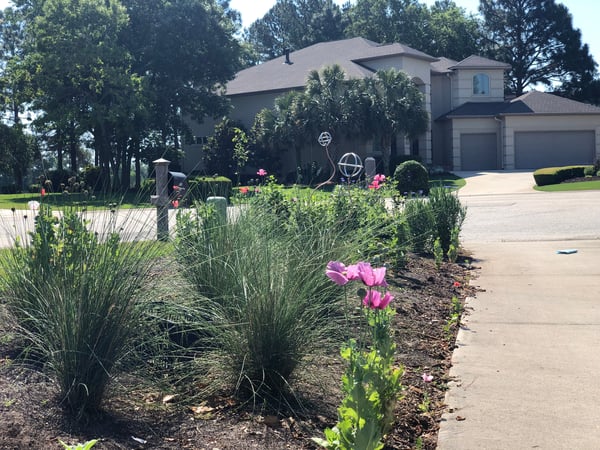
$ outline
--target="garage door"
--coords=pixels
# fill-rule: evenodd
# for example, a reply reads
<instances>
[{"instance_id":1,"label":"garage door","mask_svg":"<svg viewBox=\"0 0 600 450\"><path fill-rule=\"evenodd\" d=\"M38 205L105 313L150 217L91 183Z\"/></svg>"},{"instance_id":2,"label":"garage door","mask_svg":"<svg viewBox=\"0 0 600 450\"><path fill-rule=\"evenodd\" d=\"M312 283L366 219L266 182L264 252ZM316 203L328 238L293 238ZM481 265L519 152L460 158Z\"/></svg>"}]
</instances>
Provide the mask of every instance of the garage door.
<instances>
[{"instance_id":1,"label":"garage door","mask_svg":"<svg viewBox=\"0 0 600 450\"><path fill-rule=\"evenodd\" d=\"M461 170L496 170L500 168L497 147L497 137L496 133L476 133L472 134L461 134Z\"/></svg>"},{"instance_id":2,"label":"garage door","mask_svg":"<svg viewBox=\"0 0 600 450\"><path fill-rule=\"evenodd\" d=\"M515 132L515 169L536 169L546 167L593 163L595 151L595 131L551 131L547 132Z\"/></svg>"}]
</instances>

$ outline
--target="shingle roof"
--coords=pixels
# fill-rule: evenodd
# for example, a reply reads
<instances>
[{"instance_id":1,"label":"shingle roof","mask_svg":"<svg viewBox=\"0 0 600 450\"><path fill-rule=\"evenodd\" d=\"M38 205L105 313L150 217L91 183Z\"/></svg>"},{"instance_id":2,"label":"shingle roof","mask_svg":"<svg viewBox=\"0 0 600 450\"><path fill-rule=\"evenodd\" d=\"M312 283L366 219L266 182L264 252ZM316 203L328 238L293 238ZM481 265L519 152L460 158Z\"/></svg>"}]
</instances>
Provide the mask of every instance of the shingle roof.
<instances>
[{"instance_id":1,"label":"shingle roof","mask_svg":"<svg viewBox=\"0 0 600 450\"><path fill-rule=\"evenodd\" d=\"M600 114L600 108L595 106L579 102L548 93L536 91L530 91L514 99L504 102L468 102L441 117L441 119L449 118L472 117L487 117L505 115L525 115L544 114L551 115L574 114Z\"/></svg>"},{"instance_id":2,"label":"shingle roof","mask_svg":"<svg viewBox=\"0 0 600 450\"><path fill-rule=\"evenodd\" d=\"M441 74L453 72L452 71L451 67L457 65L457 61L444 57L440 57L438 61L430 63L432 73L436 73Z\"/></svg>"},{"instance_id":3,"label":"shingle roof","mask_svg":"<svg viewBox=\"0 0 600 450\"><path fill-rule=\"evenodd\" d=\"M472 55L452 66L448 69L486 69L495 68L510 69L510 65L505 63L474 55Z\"/></svg>"},{"instance_id":4,"label":"shingle roof","mask_svg":"<svg viewBox=\"0 0 600 450\"><path fill-rule=\"evenodd\" d=\"M536 91L530 91L510 101L511 106L504 114L516 114L520 113L518 104L524 105L529 109L529 113L538 114L600 114L600 108L596 106L576 101L548 93Z\"/></svg>"},{"instance_id":5,"label":"shingle roof","mask_svg":"<svg viewBox=\"0 0 600 450\"><path fill-rule=\"evenodd\" d=\"M402 55L420 59L430 62L436 61L436 58L402 44L381 44L361 38L354 38L343 40L320 43L290 53L289 58L292 64L286 64L286 57L282 56L238 72L235 78L227 84L226 95L234 95L273 91L281 91L300 88L304 86L309 73L313 70L319 70L326 66L337 64L341 66L348 78L363 78L373 75L374 71L368 67L368 61L386 57Z\"/></svg>"}]
</instances>

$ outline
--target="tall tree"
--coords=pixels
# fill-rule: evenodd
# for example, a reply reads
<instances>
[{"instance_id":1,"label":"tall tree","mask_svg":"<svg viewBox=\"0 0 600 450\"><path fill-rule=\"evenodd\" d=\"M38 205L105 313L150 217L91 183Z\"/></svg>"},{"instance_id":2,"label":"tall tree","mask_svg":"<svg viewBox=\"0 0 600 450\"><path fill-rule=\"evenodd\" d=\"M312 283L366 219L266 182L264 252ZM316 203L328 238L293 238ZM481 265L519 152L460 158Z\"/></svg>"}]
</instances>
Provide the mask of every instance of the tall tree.
<instances>
[{"instance_id":1,"label":"tall tree","mask_svg":"<svg viewBox=\"0 0 600 450\"><path fill-rule=\"evenodd\" d=\"M148 125L154 137L159 133L163 152L177 154L181 149L180 137L186 132L185 115L200 121L206 116L219 117L226 112L227 100L219 94L220 87L230 80L241 66L240 59L240 44L234 37L239 17L235 11L230 10L227 2L211 0L123 0L130 17L129 27L122 37L134 60L132 70L145 78L145 96L148 103ZM151 139L154 152L156 140Z\"/></svg>"},{"instance_id":2,"label":"tall tree","mask_svg":"<svg viewBox=\"0 0 600 450\"><path fill-rule=\"evenodd\" d=\"M341 9L331 0L277 0L276 4L267 12L263 18L257 20L246 30L244 38L254 49L257 62L268 60L282 55L286 49L297 50L316 43L340 39L344 37Z\"/></svg>"},{"instance_id":3,"label":"tall tree","mask_svg":"<svg viewBox=\"0 0 600 450\"><path fill-rule=\"evenodd\" d=\"M126 118L125 110L136 89L135 79L130 72L131 63L129 53L119 42L119 35L128 22L127 14L119 0L44 0L29 29L33 40L33 50L29 56L29 62L36 75L35 80L42 93L38 106L46 112L46 119L54 123L66 133L75 130L92 132L97 161L103 173L105 181L109 180L116 161L113 157L112 137L115 125Z\"/></svg>"},{"instance_id":4,"label":"tall tree","mask_svg":"<svg viewBox=\"0 0 600 450\"><path fill-rule=\"evenodd\" d=\"M428 37L418 49L433 56L450 58L459 61L471 55L479 53L482 37L479 19L459 7L451 0L438 0L430 8Z\"/></svg>"},{"instance_id":5,"label":"tall tree","mask_svg":"<svg viewBox=\"0 0 600 450\"><path fill-rule=\"evenodd\" d=\"M385 43L400 42L434 56L443 56L459 60L477 52L480 36L478 20L474 16L469 15L452 0L437 0L429 9L425 3L421 3L417 0L358 0L346 12L348 24L345 30L346 35L350 37L359 36L378 42Z\"/></svg>"},{"instance_id":6,"label":"tall tree","mask_svg":"<svg viewBox=\"0 0 600 450\"><path fill-rule=\"evenodd\" d=\"M529 88L538 84L549 85L567 83L586 74L590 75L594 73L596 64L589 52L589 47L581 42L581 32L573 27L571 15L565 6L552 0L480 0L479 9L484 19L487 54L494 59L508 63L513 67L508 74L508 86L512 93L519 95Z\"/></svg>"}]
</instances>

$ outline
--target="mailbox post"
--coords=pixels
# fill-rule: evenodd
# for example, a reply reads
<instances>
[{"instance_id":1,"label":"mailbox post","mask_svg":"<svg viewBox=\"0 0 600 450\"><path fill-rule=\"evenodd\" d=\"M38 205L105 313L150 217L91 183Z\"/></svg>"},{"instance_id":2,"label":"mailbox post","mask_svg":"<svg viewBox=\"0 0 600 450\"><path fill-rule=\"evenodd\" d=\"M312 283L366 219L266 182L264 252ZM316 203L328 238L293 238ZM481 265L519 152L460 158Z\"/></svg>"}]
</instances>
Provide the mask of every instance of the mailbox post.
<instances>
[{"instance_id":1,"label":"mailbox post","mask_svg":"<svg viewBox=\"0 0 600 450\"><path fill-rule=\"evenodd\" d=\"M171 162L161 157L160 159L153 161L155 167L156 181L156 195L151 195L151 204L157 207L157 239L160 241L168 241L169 237L169 220L168 213L169 208L168 179L168 167Z\"/></svg>"}]
</instances>

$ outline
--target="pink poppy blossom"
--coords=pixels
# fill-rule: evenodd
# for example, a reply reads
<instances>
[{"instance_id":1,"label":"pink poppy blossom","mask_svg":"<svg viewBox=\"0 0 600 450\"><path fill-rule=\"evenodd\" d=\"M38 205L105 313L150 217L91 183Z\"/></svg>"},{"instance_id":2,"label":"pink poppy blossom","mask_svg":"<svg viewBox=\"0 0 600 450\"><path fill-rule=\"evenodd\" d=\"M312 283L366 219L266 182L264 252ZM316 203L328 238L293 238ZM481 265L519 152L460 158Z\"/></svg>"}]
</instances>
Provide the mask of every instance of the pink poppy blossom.
<instances>
[{"instance_id":1,"label":"pink poppy blossom","mask_svg":"<svg viewBox=\"0 0 600 450\"><path fill-rule=\"evenodd\" d=\"M386 271L386 267L375 268L375 269L371 267L370 263L364 262L358 262L358 273L360 278L365 285L370 287L377 286L387 286L385 279Z\"/></svg>"},{"instance_id":2,"label":"pink poppy blossom","mask_svg":"<svg viewBox=\"0 0 600 450\"><path fill-rule=\"evenodd\" d=\"M423 373L422 376L422 378L425 383L429 383L432 382L433 378L434 378L433 375L425 373Z\"/></svg>"},{"instance_id":3,"label":"pink poppy blossom","mask_svg":"<svg viewBox=\"0 0 600 450\"><path fill-rule=\"evenodd\" d=\"M388 291L383 297L379 291L373 290L369 290L363 300L363 304L368 307L374 309L385 309L394 298Z\"/></svg>"},{"instance_id":4,"label":"pink poppy blossom","mask_svg":"<svg viewBox=\"0 0 600 450\"><path fill-rule=\"evenodd\" d=\"M350 280L356 280L360 279L358 264L354 264L354 265L347 266L346 271L346 277Z\"/></svg>"},{"instance_id":5,"label":"pink poppy blossom","mask_svg":"<svg viewBox=\"0 0 600 450\"><path fill-rule=\"evenodd\" d=\"M179 205L179 201L177 200L173 200L172 202L173 208L177 209Z\"/></svg>"},{"instance_id":6,"label":"pink poppy blossom","mask_svg":"<svg viewBox=\"0 0 600 450\"><path fill-rule=\"evenodd\" d=\"M382 183L386 181L386 176L382 174L376 174L373 179L373 181L379 183L377 184Z\"/></svg>"},{"instance_id":7,"label":"pink poppy blossom","mask_svg":"<svg viewBox=\"0 0 600 450\"><path fill-rule=\"evenodd\" d=\"M381 187L378 181L377 180L373 180L371 184L369 184L368 188L370 189L374 189L376 190L380 188Z\"/></svg>"},{"instance_id":8,"label":"pink poppy blossom","mask_svg":"<svg viewBox=\"0 0 600 450\"><path fill-rule=\"evenodd\" d=\"M456 281L453 283L453 287L456 288L462 287L461 286L460 282Z\"/></svg>"},{"instance_id":9,"label":"pink poppy blossom","mask_svg":"<svg viewBox=\"0 0 600 450\"><path fill-rule=\"evenodd\" d=\"M247 194L249 192L249 188L244 186L245 187L240 187L239 190L241 194Z\"/></svg>"},{"instance_id":10,"label":"pink poppy blossom","mask_svg":"<svg viewBox=\"0 0 600 450\"><path fill-rule=\"evenodd\" d=\"M265 176L267 175L267 171L261 168L257 171L257 175L261 176Z\"/></svg>"},{"instance_id":11,"label":"pink poppy blossom","mask_svg":"<svg viewBox=\"0 0 600 450\"><path fill-rule=\"evenodd\" d=\"M340 286L346 285L349 281L346 274L347 269L345 265L338 261L330 261L327 265L326 272L326 276L330 278L333 282Z\"/></svg>"}]
</instances>

